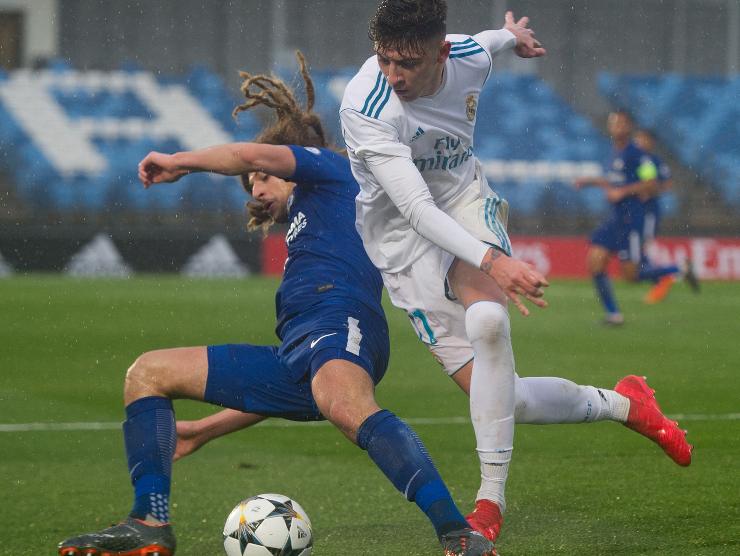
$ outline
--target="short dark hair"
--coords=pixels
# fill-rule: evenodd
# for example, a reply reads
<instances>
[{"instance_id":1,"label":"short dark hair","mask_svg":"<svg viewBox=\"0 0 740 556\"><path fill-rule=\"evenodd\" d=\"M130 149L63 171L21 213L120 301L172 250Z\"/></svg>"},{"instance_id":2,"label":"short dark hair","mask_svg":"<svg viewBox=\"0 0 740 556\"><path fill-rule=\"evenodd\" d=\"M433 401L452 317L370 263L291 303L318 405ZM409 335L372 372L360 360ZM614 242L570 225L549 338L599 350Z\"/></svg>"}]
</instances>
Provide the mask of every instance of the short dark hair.
<instances>
[{"instance_id":1,"label":"short dark hair","mask_svg":"<svg viewBox=\"0 0 740 556\"><path fill-rule=\"evenodd\" d=\"M383 0L379 5L375 14L370 23L369 32L369 37L373 44L375 49L393 49L405 54L422 52L424 44L430 39L445 35L446 31L447 5L445 0Z\"/></svg>"}]
</instances>

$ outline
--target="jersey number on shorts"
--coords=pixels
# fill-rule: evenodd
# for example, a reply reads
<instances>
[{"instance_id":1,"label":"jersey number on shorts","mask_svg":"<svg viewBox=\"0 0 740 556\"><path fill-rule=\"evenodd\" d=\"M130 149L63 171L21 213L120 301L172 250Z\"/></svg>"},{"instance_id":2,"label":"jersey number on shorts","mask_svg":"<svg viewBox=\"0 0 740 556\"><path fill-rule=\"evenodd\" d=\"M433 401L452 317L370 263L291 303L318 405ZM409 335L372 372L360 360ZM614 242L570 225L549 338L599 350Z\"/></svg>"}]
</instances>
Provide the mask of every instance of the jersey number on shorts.
<instances>
[{"instance_id":1,"label":"jersey number on shorts","mask_svg":"<svg viewBox=\"0 0 740 556\"><path fill-rule=\"evenodd\" d=\"M419 309L417 309L412 312L409 312L408 315L411 321L412 325L415 329L420 340L425 343L432 345L436 344L437 340L431 327L424 313Z\"/></svg>"},{"instance_id":2,"label":"jersey number on shorts","mask_svg":"<svg viewBox=\"0 0 740 556\"><path fill-rule=\"evenodd\" d=\"M360 356L360 344L363 336L359 327L359 320L352 317L348 317L348 338L345 350L357 356Z\"/></svg>"}]
</instances>

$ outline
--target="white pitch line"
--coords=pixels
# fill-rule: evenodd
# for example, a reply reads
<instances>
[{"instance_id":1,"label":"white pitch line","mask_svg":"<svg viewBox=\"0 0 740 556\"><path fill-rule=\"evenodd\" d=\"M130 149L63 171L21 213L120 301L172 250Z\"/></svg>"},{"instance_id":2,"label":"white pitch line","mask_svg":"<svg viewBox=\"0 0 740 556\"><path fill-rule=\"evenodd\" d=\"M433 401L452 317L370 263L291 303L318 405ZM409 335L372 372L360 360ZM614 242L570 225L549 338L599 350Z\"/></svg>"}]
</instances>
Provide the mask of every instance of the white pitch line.
<instances>
[{"instance_id":1,"label":"white pitch line","mask_svg":"<svg viewBox=\"0 0 740 556\"><path fill-rule=\"evenodd\" d=\"M0 424L0 432L10 433L15 432L56 431L87 431L120 430L122 422L77 422L59 423L49 422L47 423L24 423ZM669 418L679 421L731 421L740 420L740 413L725 413L721 414L678 414L668 415ZM470 423L469 417L431 417L427 418L408 418L403 421L413 426L436 425L457 425ZM325 426L330 424L326 421L297 422L279 419L271 419L259 424L260 427L279 427L277 428L300 426Z\"/></svg>"}]
</instances>

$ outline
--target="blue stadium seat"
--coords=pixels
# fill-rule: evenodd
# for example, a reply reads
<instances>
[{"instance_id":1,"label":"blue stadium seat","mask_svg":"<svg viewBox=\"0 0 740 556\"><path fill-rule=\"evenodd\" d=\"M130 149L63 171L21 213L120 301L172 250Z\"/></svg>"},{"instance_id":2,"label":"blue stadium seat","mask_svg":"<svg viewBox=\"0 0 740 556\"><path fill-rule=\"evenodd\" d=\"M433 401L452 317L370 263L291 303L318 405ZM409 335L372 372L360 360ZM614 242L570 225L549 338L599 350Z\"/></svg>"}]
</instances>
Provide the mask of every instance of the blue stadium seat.
<instances>
[{"instance_id":1,"label":"blue stadium seat","mask_svg":"<svg viewBox=\"0 0 740 556\"><path fill-rule=\"evenodd\" d=\"M167 132L145 125L156 116L154 109L127 84L140 79L162 85L182 85L228 136L238 140L251 140L261 129L259 119L252 113L241 113L236 121L231 116L232 109L241 100L239 93L226 86L223 79L208 67L194 66L183 76L152 76L135 62L124 64L118 72L74 72L66 61L53 62L49 75L54 83L49 89L67 118L83 120L85 126L92 127L92 141L108 167L98 172L71 176L62 175L16 123L8 108L0 102L0 145L10 154L0 157L0 165L16 176L19 192L31 205L63 210L83 210L92 212L105 210L172 211L180 209L242 211L245 196L232 179L225 180L206 175L188 176L179 187L142 190L136 179L136 164L150 150L170 152L184 148L180 143L164 136ZM542 209L545 197L549 195L564 213L574 215L601 209L584 195L575 193L557 169L559 163L598 162L606 158L609 147L607 141L584 116L577 113L548 85L536 76L495 72L479 98L476 151L483 162L492 161L510 166L524 160L539 166L538 174L529 176L517 170L500 183L515 212L534 215ZM354 74L354 67L338 70L314 70L312 74L317 92L316 110L321 116L330 135L341 142L338 112L344 85ZM302 89L294 66L280 74ZM727 126L721 137L732 137L736 131ZM0 87L11 77L0 74ZM699 95L696 102L703 102L704 97Z\"/></svg>"}]
</instances>

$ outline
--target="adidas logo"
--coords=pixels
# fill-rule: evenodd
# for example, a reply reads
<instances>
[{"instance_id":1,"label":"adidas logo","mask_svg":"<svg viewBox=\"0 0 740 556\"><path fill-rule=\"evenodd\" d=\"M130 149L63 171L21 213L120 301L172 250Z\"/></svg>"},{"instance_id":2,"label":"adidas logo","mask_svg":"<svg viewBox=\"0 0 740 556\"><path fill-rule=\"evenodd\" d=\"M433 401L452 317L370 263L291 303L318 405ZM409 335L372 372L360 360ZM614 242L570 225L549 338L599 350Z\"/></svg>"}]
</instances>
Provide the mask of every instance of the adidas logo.
<instances>
[{"instance_id":1,"label":"adidas logo","mask_svg":"<svg viewBox=\"0 0 740 556\"><path fill-rule=\"evenodd\" d=\"M420 127L418 127L414 135L411 139L410 142L413 142L424 134L426 132Z\"/></svg>"},{"instance_id":2,"label":"adidas logo","mask_svg":"<svg viewBox=\"0 0 740 556\"><path fill-rule=\"evenodd\" d=\"M68 275L82 277L128 277L132 272L130 268L123 260L119 252L110 238L104 234L99 234L70 259L65 271Z\"/></svg>"},{"instance_id":3,"label":"adidas logo","mask_svg":"<svg viewBox=\"0 0 740 556\"><path fill-rule=\"evenodd\" d=\"M248 276L250 272L247 266L243 264L234 251L225 236L220 234L213 237L187 261L182 270L182 274L191 277L205 278L226 277L241 277Z\"/></svg>"},{"instance_id":4,"label":"adidas logo","mask_svg":"<svg viewBox=\"0 0 740 556\"><path fill-rule=\"evenodd\" d=\"M7 263L5 261L2 256L2 254L0 254L0 277L8 276L12 274L13 270L11 266Z\"/></svg>"},{"instance_id":5,"label":"adidas logo","mask_svg":"<svg viewBox=\"0 0 740 556\"><path fill-rule=\"evenodd\" d=\"M296 526L297 532L297 537L298 539L302 539L308 536L308 534L304 529L299 526Z\"/></svg>"}]
</instances>

